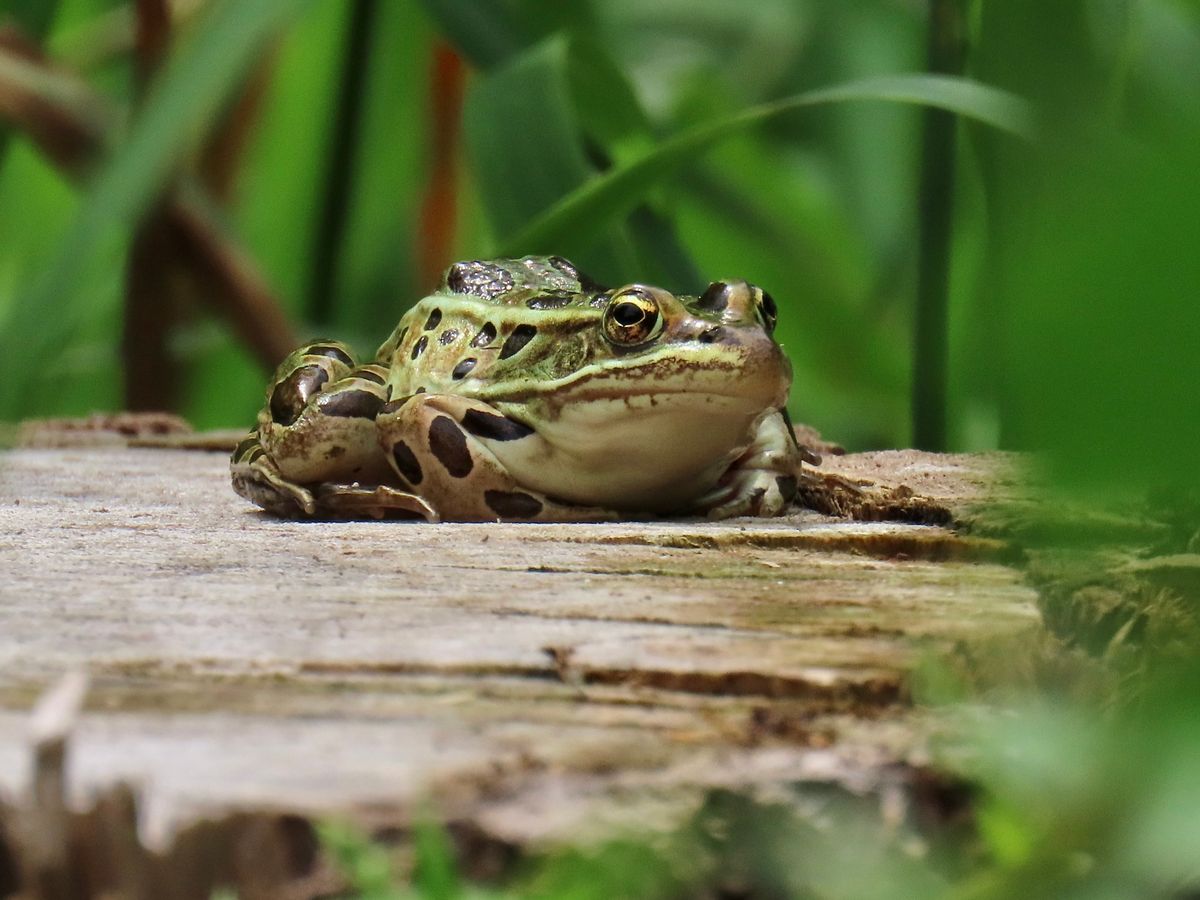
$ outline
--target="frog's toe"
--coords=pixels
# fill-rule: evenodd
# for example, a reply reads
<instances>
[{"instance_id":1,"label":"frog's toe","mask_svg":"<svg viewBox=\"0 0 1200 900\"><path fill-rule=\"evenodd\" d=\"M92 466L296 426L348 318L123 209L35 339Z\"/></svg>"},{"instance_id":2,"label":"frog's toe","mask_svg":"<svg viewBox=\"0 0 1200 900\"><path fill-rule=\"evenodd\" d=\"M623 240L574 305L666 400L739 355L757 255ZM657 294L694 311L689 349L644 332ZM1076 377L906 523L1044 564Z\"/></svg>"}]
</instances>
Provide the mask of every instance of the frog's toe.
<instances>
[{"instance_id":1,"label":"frog's toe","mask_svg":"<svg viewBox=\"0 0 1200 900\"><path fill-rule=\"evenodd\" d=\"M410 518L419 518L431 523L440 522L440 516L430 503L415 494L385 485L374 485L370 486L325 484L317 487L315 495L315 513L318 517L339 518L356 518L371 517L380 519L389 517Z\"/></svg>"},{"instance_id":2,"label":"frog's toe","mask_svg":"<svg viewBox=\"0 0 1200 900\"><path fill-rule=\"evenodd\" d=\"M781 515L793 501L797 492L797 478L793 475L786 475L764 470L752 470L741 475L725 496L706 509L705 514L711 521L741 516L770 517Z\"/></svg>"},{"instance_id":3,"label":"frog's toe","mask_svg":"<svg viewBox=\"0 0 1200 900\"><path fill-rule=\"evenodd\" d=\"M230 467L232 486L237 493L269 512L283 517L312 516L316 513L316 503L310 491L285 479L278 471L262 447L257 436L253 433L238 445L231 459Z\"/></svg>"}]
</instances>

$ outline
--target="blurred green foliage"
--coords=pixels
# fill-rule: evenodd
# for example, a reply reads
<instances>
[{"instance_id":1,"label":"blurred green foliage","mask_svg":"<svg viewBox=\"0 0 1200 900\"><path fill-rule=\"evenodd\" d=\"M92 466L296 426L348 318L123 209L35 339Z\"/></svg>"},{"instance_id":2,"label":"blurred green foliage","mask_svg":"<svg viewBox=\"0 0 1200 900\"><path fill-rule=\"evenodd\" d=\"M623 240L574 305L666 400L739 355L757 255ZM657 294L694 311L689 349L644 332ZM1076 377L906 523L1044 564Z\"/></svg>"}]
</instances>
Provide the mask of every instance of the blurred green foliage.
<instances>
[{"instance_id":1,"label":"blurred green foliage","mask_svg":"<svg viewBox=\"0 0 1200 900\"><path fill-rule=\"evenodd\" d=\"M258 266L301 332L345 336L367 353L428 285L429 260L420 257L434 172L453 171L453 233L435 263L502 252L565 251L605 281L653 280L686 291L718 277L744 277L766 286L781 304L780 336L796 366L792 414L855 449L909 443L921 114L910 102L936 103L961 113L950 268L949 440L955 449L1018 448L1042 452L1065 486L1117 501L1160 483L1194 484L1200 433L1200 5L1191 0L963 0L967 76L992 90L899 77L925 67L926 5L905 0L593 0L434 0L374 3L357 142L345 186L345 229L323 241L352 3L237 0L182 1L172 56L141 106L133 104L132 6L112 0L5 0L0 10L100 95L93 110L111 127L111 152L82 188L73 185L17 130L0 131L0 325L7 362L0 384L0 420L119 408L124 259L136 218L256 80L262 91L220 220ZM529 896L685 896L708 873L739 866L766 896L1160 897L1194 895L1200 883L1200 767L1195 766L1200 676L1192 665L1157 672L1138 692L1139 705L1056 703L1050 697L995 715L958 708L963 727L944 760L979 785L978 827L970 844L942 854L907 831L870 831L876 816L843 808L814 823L724 800L660 853L638 841L541 867L525 886ZM180 408L201 427L248 424L260 402L265 372L222 322L193 303L170 338L186 382ZM345 835L326 834L365 896L394 896L387 864ZM449 45L470 67L462 110L437 106L436 53ZM456 896L461 888L435 835L425 837L428 896ZM322 254L333 267L329 316L317 316L312 280ZM432 131L462 122L448 159L433 158ZM720 844L707 816L735 822L752 840ZM1035 139L1014 138L1021 115L1008 93L1033 105ZM833 85L857 102L805 105ZM698 863L681 875L676 855Z\"/></svg>"},{"instance_id":2,"label":"blurred green foliage","mask_svg":"<svg viewBox=\"0 0 1200 900\"><path fill-rule=\"evenodd\" d=\"M262 91L224 213L232 239L256 261L301 332L344 335L367 353L427 284L430 260L417 258L431 173L438 164L454 170L453 235L438 259L551 250L568 253L603 281L649 280L693 292L713 277L742 276L768 286L784 307L780 335L796 366L793 414L853 448L908 443L920 116L913 108L882 102L840 103L785 113L786 100L868 78L858 96L897 97L894 76L923 68L927 26L921 5L890 0L843 4L804 0L559 3L535 0L372 3L358 127L348 173L330 172L353 3L179 2L174 49L146 104L133 114L132 5L106 0L10 3L2 11L99 91L111 124L113 153L83 191L73 190L21 134L6 132L0 158L0 316L13 372L0 389L0 418L85 412L121 406L120 339L124 250L138 213L245 90ZM1197 373L1200 321L1190 301L1200 280L1194 240L1200 215L1200 177L1190 159L1200 135L1200 28L1196 6L1183 0L1067 0L1053 4L964 2L968 76L1034 101L1041 130L1033 143L977 122L960 127L951 269L949 434L953 448L1021 447L1055 451L1064 471L1102 481L1136 470L1139 482L1187 471L1200 430ZM263 370L210 312L189 307L170 340L186 385L180 408L201 427L249 422L260 398ZM430 134L439 115L433 60L438 41L452 45L472 67L455 158L434 160ZM966 84L940 101L992 124L1017 118L1002 99ZM345 192L346 227L322 247L322 217L331 183ZM312 297L318 262L333 269L329 299ZM935 89L912 82L909 100L939 102Z\"/></svg>"},{"instance_id":3,"label":"blurred green foliage","mask_svg":"<svg viewBox=\"0 0 1200 900\"><path fill-rule=\"evenodd\" d=\"M467 89L462 146L456 150L458 226L444 258L564 250L601 278L616 283L642 279L696 292L711 278L742 275L769 286L787 311L781 335L797 366L795 413L854 446L904 443L907 437L913 186L917 123L914 112L875 102L783 115L788 105L753 107L793 96L801 106L815 89L921 68L923 25L920 11L886 1L843 11L835 5L772 0L750 7L713 1L644 6L630 3L446 2L374 4L358 140L346 186L347 223L335 246L319 247L352 4L179 2L174 52L145 106L132 114L132 9L109 0L64 0L6 11L95 87L111 107L114 154L79 195L17 135L0 169L0 203L10 214L0 223L0 317L20 373L0 389L0 417L80 413L121 405L119 344L124 252L137 213L203 136L219 126L255 63L266 84L225 213L234 240L246 248L301 329L344 335L367 351L428 284L416 252L433 161L429 135L435 119L432 55L438 41L449 41L475 69ZM172 349L187 382L181 410L201 426L247 422L259 402L263 372L209 312L190 309L172 336ZM967 87L901 81L866 84L844 96L937 102L990 121L1004 120L1003 101ZM317 255L333 255L332 317L317 317L311 295Z\"/></svg>"}]
</instances>

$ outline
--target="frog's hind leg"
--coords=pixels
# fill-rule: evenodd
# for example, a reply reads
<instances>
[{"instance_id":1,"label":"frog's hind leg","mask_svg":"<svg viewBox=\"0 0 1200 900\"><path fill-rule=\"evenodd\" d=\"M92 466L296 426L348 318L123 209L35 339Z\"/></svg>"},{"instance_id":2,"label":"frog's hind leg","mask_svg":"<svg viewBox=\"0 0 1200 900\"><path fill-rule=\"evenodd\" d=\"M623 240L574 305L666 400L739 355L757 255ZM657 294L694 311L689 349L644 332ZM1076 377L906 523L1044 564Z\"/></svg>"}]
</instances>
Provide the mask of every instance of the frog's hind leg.
<instances>
[{"instance_id":1,"label":"frog's hind leg","mask_svg":"<svg viewBox=\"0 0 1200 900\"><path fill-rule=\"evenodd\" d=\"M529 426L508 417L487 404L456 395L421 393L389 401L378 417L378 438L401 483L429 498L443 521L610 521L624 517L620 513L602 508L573 505L522 486L491 450L493 442L529 441L531 456L537 456L536 445L543 439Z\"/></svg>"},{"instance_id":2,"label":"frog's hind leg","mask_svg":"<svg viewBox=\"0 0 1200 900\"><path fill-rule=\"evenodd\" d=\"M270 512L286 516L353 517L382 516L390 512L432 518L432 510L422 500L396 488L392 473L375 437L375 416L388 400L385 369L374 364L356 366L346 346L323 340L292 352L275 373L256 431L240 444L230 462L234 490Z\"/></svg>"}]
</instances>

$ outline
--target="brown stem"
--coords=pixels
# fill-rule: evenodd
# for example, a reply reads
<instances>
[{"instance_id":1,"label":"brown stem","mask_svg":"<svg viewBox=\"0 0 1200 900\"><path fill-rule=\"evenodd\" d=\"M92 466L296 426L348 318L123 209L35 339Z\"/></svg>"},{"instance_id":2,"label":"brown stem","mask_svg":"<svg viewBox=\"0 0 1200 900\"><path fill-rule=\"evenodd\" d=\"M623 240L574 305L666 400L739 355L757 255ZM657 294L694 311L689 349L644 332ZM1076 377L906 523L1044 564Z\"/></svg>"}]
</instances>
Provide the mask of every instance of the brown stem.
<instances>
[{"instance_id":1,"label":"brown stem","mask_svg":"<svg viewBox=\"0 0 1200 900\"><path fill-rule=\"evenodd\" d=\"M273 368L299 343L293 327L252 258L225 234L208 208L197 198L178 194L165 210L165 220L175 237L178 250L189 274L213 310L228 321L237 335L265 367Z\"/></svg>"},{"instance_id":2,"label":"brown stem","mask_svg":"<svg viewBox=\"0 0 1200 900\"><path fill-rule=\"evenodd\" d=\"M170 42L171 12L167 0L136 0L136 11L134 41L135 59L135 74L139 92L143 92L164 59Z\"/></svg>"},{"instance_id":3,"label":"brown stem","mask_svg":"<svg viewBox=\"0 0 1200 900\"><path fill-rule=\"evenodd\" d=\"M25 133L54 164L74 177L82 177L102 152L110 118L106 111L106 103L82 81L71 74L56 69L43 57L39 48L28 42L15 28L0 29L0 116Z\"/></svg>"},{"instance_id":4,"label":"brown stem","mask_svg":"<svg viewBox=\"0 0 1200 900\"><path fill-rule=\"evenodd\" d=\"M202 150L199 165L201 179L212 196L222 203L228 203L234 194L236 178L251 137L259 120L276 61L275 52L266 55L253 70L236 100Z\"/></svg>"},{"instance_id":5,"label":"brown stem","mask_svg":"<svg viewBox=\"0 0 1200 900\"><path fill-rule=\"evenodd\" d=\"M169 351L169 338L179 319L178 293L172 289L176 283L177 248L165 226L162 203L158 203L142 217L133 236L126 265L125 302L123 310L122 355L125 408L135 411L177 409L179 377L176 364ZM165 57L170 39L170 10L165 0L136 0L135 51L135 90L138 101L145 97L150 83Z\"/></svg>"},{"instance_id":6,"label":"brown stem","mask_svg":"<svg viewBox=\"0 0 1200 900\"><path fill-rule=\"evenodd\" d=\"M439 41L433 50L431 86L431 170L428 189L421 206L416 239L418 273L422 288L432 288L437 282L443 270L450 264L456 227L457 197L457 164L465 75L462 60L448 44Z\"/></svg>"}]
</instances>

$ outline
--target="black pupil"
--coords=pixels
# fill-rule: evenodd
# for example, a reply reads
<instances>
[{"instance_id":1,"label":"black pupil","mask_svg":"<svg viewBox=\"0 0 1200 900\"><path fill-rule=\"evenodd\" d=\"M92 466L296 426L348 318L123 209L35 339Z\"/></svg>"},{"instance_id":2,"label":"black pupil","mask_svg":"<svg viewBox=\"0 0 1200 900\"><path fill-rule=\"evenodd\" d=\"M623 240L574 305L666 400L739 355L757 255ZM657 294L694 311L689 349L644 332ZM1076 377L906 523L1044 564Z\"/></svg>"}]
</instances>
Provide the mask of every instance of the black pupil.
<instances>
[{"instance_id":1,"label":"black pupil","mask_svg":"<svg viewBox=\"0 0 1200 900\"><path fill-rule=\"evenodd\" d=\"M636 325L644 319L646 314L642 307L635 303L629 302L623 302L616 305L613 311L613 317L618 324L625 327Z\"/></svg>"}]
</instances>

